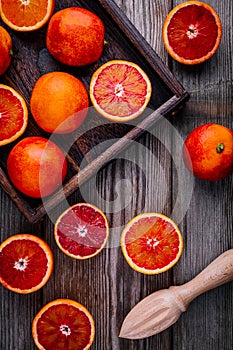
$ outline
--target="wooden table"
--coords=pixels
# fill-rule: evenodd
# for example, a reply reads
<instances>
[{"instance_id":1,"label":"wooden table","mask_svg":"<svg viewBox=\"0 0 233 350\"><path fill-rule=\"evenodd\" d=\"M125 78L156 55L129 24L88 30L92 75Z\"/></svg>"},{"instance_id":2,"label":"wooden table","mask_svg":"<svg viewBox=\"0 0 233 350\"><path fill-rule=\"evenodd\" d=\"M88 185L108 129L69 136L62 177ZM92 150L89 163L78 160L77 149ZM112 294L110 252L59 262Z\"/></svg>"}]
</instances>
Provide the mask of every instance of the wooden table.
<instances>
[{"instance_id":1,"label":"wooden table","mask_svg":"<svg viewBox=\"0 0 233 350\"><path fill-rule=\"evenodd\" d=\"M147 339L134 341L121 339L118 336L123 319L133 306L145 296L159 289L168 287L172 284L181 284L192 278L222 252L232 247L232 184L232 176L222 181L212 183L189 178L179 168L180 153L178 145L174 144L171 152L161 145L153 134L162 135L165 129L157 130L157 125L150 132L102 169L94 180L90 180L70 197L70 203L88 200L100 207L107 214L112 230L111 245L94 258L86 261L76 261L64 255L57 247L53 237L53 221L47 216L37 224L29 223L4 192L0 189L1 215L1 241L16 233L32 233L45 239L52 248L55 258L55 270L50 280L42 290L30 295L18 295L0 287L1 310L0 323L0 350L34 350L35 346L31 336L31 323L35 315L42 306L51 300L62 297L74 299L86 305L93 315L96 323L96 336L92 348L98 350L166 350L170 349L185 350L231 350L233 345L233 283L228 284L201 296L193 302L175 325L160 334ZM170 9L182 1L158 0L115 0L160 56L169 66L172 72L190 93L191 97L183 110L169 120L182 139L195 127L206 122L216 122L232 128L232 17L233 5L232 0L216 0L208 1L219 13L223 26L223 36L220 48L215 56L206 63L192 67L183 66L173 61L165 52L161 37L162 22ZM172 270L157 276L148 276L137 273L130 268L124 259L119 246L119 235L122 228L134 215L147 211L161 212L177 220L184 237L184 249L181 259ZM179 180L183 181L184 186L178 187ZM55 218L58 211L54 211Z\"/></svg>"}]
</instances>

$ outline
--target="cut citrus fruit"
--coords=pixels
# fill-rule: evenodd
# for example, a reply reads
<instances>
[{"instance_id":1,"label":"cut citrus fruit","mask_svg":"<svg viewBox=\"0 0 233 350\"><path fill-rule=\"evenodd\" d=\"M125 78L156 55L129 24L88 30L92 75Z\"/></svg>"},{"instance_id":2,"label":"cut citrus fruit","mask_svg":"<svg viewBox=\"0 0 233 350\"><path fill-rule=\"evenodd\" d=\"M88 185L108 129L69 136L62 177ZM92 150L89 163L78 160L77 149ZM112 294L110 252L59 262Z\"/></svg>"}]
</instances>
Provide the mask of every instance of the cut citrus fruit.
<instances>
[{"instance_id":1,"label":"cut citrus fruit","mask_svg":"<svg viewBox=\"0 0 233 350\"><path fill-rule=\"evenodd\" d=\"M157 274L169 270L179 259L183 249L183 240L179 229L175 223L169 218L161 214L155 213L143 213L133 218L124 228L121 237L121 246L123 254L127 262L134 270L146 274Z\"/></svg>"},{"instance_id":2,"label":"cut citrus fruit","mask_svg":"<svg viewBox=\"0 0 233 350\"><path fill-rule=\"evenodd\" d=\"M46 242L36 236L28 234L18 234L10 237L0 244L0 281L4 287L16 293L25 294L37 291L45 285L50 277L53 269L53 254Z\"/></svg>"},{"instance_id":3,"label":"cut citrus fruit","mask_svg":"<svg viewBox=\"0 0 233 350\"><path fill-rule=\"evenodd\" d=\"M21 95L12 88L6 85L0 84L0 146L8 144L14 141L23 134L27 126L28 120L28 112L27 107L25 101Z\"/></svg>"},{"instance_id":4,"label":"cut citrus fruit","mask_svg":"<svg viewBox=\"0 0 233 350\"><path fill-rule=\"evenodd\" d=\"M32 332L33 338L38 349L45 350L59 349L60 350L85 350L89 349L94 340L95 332L94 320L89 311L81 304L73 300L67 299L57 299L49 303L42 308L35 317L32 324Z\"/></svg>"},{"instance_id":5,"label":"cut citrus fruit","mask_svg":"<svg viewBox=\"0 0 233 350\"><path fill-rule=\"evenodd\" d=\"M41 28L48 21L54 10L55 0L40 0L39 2L34 0L1 0L0 5L0 13L3 21L11 28L17 31L32 31Z\"/></svg>"},{"instance_id":6,"label":"cut citrus fruit","mask_svg":"<svg viewBox=\"0 0 233 350\"><path fill-rule=\"evenodd\" d=\"M103 212L92 204L84 203L79 203L72 206L62 213L56 222L54 230L56 243L61 250L67 255L73 258L80 259L86 259L96 255L105 247L109 234L109 227L107 219Z\"/></svg>"},{"instance_id":7,"label":"cut citrus fruit","mask_svg":"<svg viewBox=\"0 0 233 350\"><path fill-rule=\"evenodd\" d=\"M150 81L145 72L137 65L131 62L120 60L112 60L114 61L109 61L97 69L97 71L92 76L90 84L90 97L93 105L99 114L111 121L118 122L124 122L132 120L140 115L144 111L150 100L152 89Z\"/></svg>"},{"instance_id":8,"label":"cut citrus fruit","mask_svg":"<svg viewBox=\"0 0 233 350\"><path fill-rule=\"evenodd\" d=\"M173 9L169 13L165 20L163 27L163 38L166 49L171 56L180 63L192 65L193 64L198 64L207 60L217 51L222 37L222 25L219 16L213 8L207 4L199 1L187 1L178 5Z\"/></svg>"}]
</instances>

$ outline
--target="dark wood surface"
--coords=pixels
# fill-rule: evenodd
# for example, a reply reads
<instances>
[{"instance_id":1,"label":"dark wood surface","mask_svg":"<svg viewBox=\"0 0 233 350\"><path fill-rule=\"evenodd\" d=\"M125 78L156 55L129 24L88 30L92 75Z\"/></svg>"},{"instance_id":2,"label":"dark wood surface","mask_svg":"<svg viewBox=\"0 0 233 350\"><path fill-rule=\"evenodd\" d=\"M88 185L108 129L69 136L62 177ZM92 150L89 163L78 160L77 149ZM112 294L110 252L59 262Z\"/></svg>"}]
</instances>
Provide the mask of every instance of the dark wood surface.
<instances>
[{"instance_id":1,"label":"dark wood surface","mask_svg":"<svg viewBox=\"0 0 233 350\"><path fill-rule=\"evenodd\" d=\"M201 65L193 67L182 66L169 58L164 49L161 37L161 30L164 19L169 10L180 1L156 0L114 0L172 71L191 96L183 111L169 119L169 123L164 119L129 148L113 159L94 177L83 184L69 199L70 204L85 200L97 205L106 213L112 229L108 247L92 259L80 262L68 258L57 248L53 236L54 222L66 204L61 205L52 211L36 224L31 224L20 212L3 190L0 190L1 212L0 226L1 230L1 241L11 235L18 233L33 233L46 240L53 250L55 258L55 268L52 277L42 290L30 295L18 295L0 287L1 312L0 319L0 350L34 350L35 346L31 336L31 323L38 310L46 303L56 298L65 297L77 300L87 306L95 318L96 328L96 336L92 348L96 350L203 350L231 350L233 345L233 297L232 282L201 296L192 303L187 311L174 326L158 335L143 340L135 341L120 339L118 335L124 317L139 300L158 289L165 288L173 284L182 284L193 277L222 252L232 247L232 176L220 182L211 183L193 179L182 166L180 155L181 142L194 127L206 122L217 122L232 128L232 0L221 1L215 0L208 2L219 12L223 25L223 38L217 54L209 61ZM145 276L134 271L125 262L119 246L119 236L123 226L135 215L147 211L161 212L172 217L178 224L183 234L185 245L181 259L173 269L158 276ZM24 72L33 72L35 66L44 67L43 62L49 57L42 49L39 63L35 54L28 51L26 44L17 48L19 62L29 54L23 75L31 88L41 72L37 72L31 77ZM35 37L43 41L44 28L34 36L16 34L19 40L16 44L23 43L31 38L32 45L36 46ZM14 85L16 72L13 68L10 74L0 78L2 82ZM65 1L57 3L57 8L68 6L70 2ZM25 94L25 98L29 100L29 92L22 84L21 89Z\"/></svg>"}]
</instances>

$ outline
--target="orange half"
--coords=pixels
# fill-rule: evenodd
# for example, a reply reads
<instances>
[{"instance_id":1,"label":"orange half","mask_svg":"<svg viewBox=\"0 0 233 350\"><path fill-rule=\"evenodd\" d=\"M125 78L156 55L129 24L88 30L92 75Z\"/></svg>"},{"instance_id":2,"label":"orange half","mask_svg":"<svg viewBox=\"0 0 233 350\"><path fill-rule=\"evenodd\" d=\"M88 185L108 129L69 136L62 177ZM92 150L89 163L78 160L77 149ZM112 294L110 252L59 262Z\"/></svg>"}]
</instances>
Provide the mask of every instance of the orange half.
<instances>
[{"instance_id":1,"label":"orange half","mask_svg":"<svg viewBox=\"0 0 233 350\"><path fill-rule=\"evenodd\" d=\"M146 73L136 64L128 61L118 60L112 60L114 61L109 61L97 69L97 71L92 76L90 84L90 98L94 107L100 115L113 122L124 122L132 120L139 116L144 111L150 100L152 89L150 80Z\"/></svg>"},{"instance_id":2,"label":"orange half","mask_svg":"<svg viewBox=\"0 0 233 350\"><path fill-rule=\"evenodd\" d=\"M176 60L181 63L190 65L202 63L212 57L219 47L222 35L222 25L219 17L215 10L209 5L200 1L187 1L178 5L173 9L169 13L165 20L163 27L163 39L165 47L169 54Z\"/></svg>"},{"instance_id":3,"label":"orange half","mask_svg":"<svg viewBox=\"0 0 233 350\"><path fill-rule=\"evenodd\" d=\"M162 214L154 213L143 213L133 218L124 228L121 237L121 246L123 254L127 262L135 271L147 274L157 274L166 271L176 264L180 257L183 249L183 243L182 236L178 227L171 219Z\"/></svg>"},{"instance_id":4,"label":"orange half","mask_svg":"<svg viewBox=\"0 0 233 350\"><path fill-rule=\"evenodd\" d=\"M41 28L48 21L54 10L55 0L5 0L1 0L0 5L0 13L3 21L11 28L17 31L32 31Z\"/></svg>"},{"instance_id":5,"label":"orange half","mask_svg":"<svg viewBox=\"0 0 233 350\"><path fill-rule=\"evenodd\" d=\"M28 234L17 234L6 239L0 246L0 281L4 287L14 292L21 294L28 294L37 291L45 285L51 276L53 268L53 255L49 246L43 240L36 236Z\"/></svg>"},{"instance_id":6,"label":"orange half","mask_svg":"<svg viewBox=\"0 0 233 350\"><path fill-rule=\"evenodd\" d=\"M95 332L94 320L89 311L81 304L73 300L67 299L57 299L49 303L42 308L35 317L32 324L32 335L38 349L44 350L48 349L71 350L85 350L89 349L94 340Z\"/></svg>"},{"instance_id":7,"label":"orange half","mask_svg":"<svg viewBox=\"0 0 233 350\"><path fill-rule=\"evenodd\" d=\"M101 252L105 246L107 242L109 234L109 226L108 221L104 213L94 205L87 203L77 203L72 206L63 212L57 220L55 224L54 231L55 239L58 246L65 254L73 258L82 260L93 257Z\"/></svg>"},{"instance_id":8,"label":"orange half","mask_svg":"<svg viewBox=\"0 0 233 350\"><path fill-rule=\"evenodd\" d=\"M23 134L27 126L28 122L28 111L25 100L21 95L12 88L6 85L0 84L0 146L8 144L14 141Z\"/></svg>"}]
</instances>

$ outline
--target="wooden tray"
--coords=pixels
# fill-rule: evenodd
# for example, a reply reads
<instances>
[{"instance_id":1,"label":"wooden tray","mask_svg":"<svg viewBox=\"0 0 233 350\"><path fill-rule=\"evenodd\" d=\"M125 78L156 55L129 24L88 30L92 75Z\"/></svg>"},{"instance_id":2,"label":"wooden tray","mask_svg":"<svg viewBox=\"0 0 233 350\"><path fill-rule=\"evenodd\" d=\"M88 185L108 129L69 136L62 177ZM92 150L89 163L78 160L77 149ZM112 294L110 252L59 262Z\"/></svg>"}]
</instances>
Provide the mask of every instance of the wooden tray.
<instances>
[{"instance_id":1,"label":"wooden tray","mask_svg":"<svg viewBox=\"0 0 233 350\"><path fill-rule=\"evenodd\" d=\"M41 75L51 71L64 71L72 74L83 81L88 91L91 76L98 67L107 61L113 59L125 59L137 63L148 75L152 83L153 91L149 106L150 112L136 119L134 125L109 123L105 121L95 112L91 111L83 125L79 129L76 134L55 137L55 141L64 149L73 137L73 143L67 155L69 166L69 171L63 187L45 200L34 199L24 196L13 187L7 176L6 164L7 156L15 143L0 148L0 183L2 187L30 222L35 223L40 219L50 210L60 203L63 198L69 196L83 183L107 163L110 159L129 145L130 141L139 137L163 115L166 116L182 107L189 95L175 78L150 46L112 0L87 1L81 0L79 1L57 1L55 11L66 7L75 6L85 7L95 13L103 20L106 31L105 38L107 42L102 56L99 61L92 65L80 68L69 67L61 64L53 59L46 49L45 41L46 27L32 33L20 33L12 31L8 28L13 40L14 56L10 67L5 75L1 77L0 82L11 86L23 95L28 105L29 113L29 124L23 137L27 136L38 135L49 138L50 135L42 131L34 122L30 113L29 104L32 89L36 81ZM106 140L117 140L112 142L110 147L98 147L97 151L89 153L95 146L104 144Z\"/></svg>"}]
</instances>

